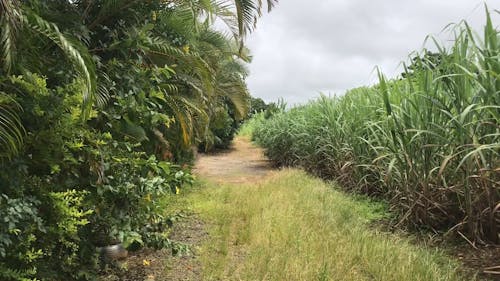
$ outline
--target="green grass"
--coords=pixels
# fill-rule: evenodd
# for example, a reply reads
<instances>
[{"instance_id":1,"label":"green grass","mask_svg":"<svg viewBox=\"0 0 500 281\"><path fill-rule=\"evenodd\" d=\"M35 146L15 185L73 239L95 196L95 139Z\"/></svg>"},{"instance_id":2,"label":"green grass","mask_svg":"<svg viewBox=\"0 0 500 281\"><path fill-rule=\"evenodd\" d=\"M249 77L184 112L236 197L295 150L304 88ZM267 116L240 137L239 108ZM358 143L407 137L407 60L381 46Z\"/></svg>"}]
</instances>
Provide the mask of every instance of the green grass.
<instances>
[{"instance_id":1,"label":"green grass","mask_svg":"<svg viewBox=\"0 0 500 281\"><path fill-rule=\"evenodd\" d=\"M374 225L373 221L386 215L384 205L366 200L355 199L335 190L329 185L300 171L286 169L275 173L259 183L219 186L206 181L197 190L184 197L182 204L202 216L209 224L210 239L203 246L201 255L205 280L380 280L388 281L415 280L464 280L456 274L457 264L435 250L413 246L407 238L381 232Z\"/></svg>"}]
</instances>

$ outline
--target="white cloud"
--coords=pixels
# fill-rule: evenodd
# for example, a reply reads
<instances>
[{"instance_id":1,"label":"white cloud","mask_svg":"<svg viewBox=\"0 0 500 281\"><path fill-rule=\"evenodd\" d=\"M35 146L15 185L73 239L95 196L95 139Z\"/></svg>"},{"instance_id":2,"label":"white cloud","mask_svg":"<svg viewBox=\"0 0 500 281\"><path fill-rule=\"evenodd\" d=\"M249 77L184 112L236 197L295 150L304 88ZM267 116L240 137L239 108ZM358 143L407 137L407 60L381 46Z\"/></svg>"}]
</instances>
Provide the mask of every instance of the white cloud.
<instances>
[{"instance_id":1,"label":"white cloud","mask_svg":"<svg viewBox=\"0 0 500 281\"><path fill-rule=\"evenodd\" d=\"M480 29L485 20L483 1L477 0L421 0L417 1L399 0L370 1L366 0L311 0L307 1L295 0L281 0L275 10L261 18L256 31L248 38L247 43L252 52L254 60L250 66L251 73L247 81L252 95L262 98L267 101L276 101L280 96L291 104L304 102L319 95L318 92L342 94L347 89L372 83L375 79L374 67L378 66L389 76L393 76L400 72L399 64L412 52L420 50L427 35L431 34L445 41L451 38L449 33L442 33L443 28L449 24L465 19L476 29ZM500 9L500 0L485 1L491 10ZM500 16L494 12L493 18L495 23L499 22Z\"/></svg>"}]
</instances>

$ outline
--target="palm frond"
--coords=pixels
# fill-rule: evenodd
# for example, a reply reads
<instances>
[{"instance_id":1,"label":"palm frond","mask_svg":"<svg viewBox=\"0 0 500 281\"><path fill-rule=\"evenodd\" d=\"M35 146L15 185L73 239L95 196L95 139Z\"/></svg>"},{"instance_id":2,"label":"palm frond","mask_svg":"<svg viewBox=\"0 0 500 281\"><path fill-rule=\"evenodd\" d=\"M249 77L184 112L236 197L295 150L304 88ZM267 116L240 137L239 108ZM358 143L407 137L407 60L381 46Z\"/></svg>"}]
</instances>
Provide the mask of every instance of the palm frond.
<instances>
[{"instance_id":1,"label":"palm frond","mask_svg":"<svg viewBox=\"0 0 500 281\"><path fill-rule=\"evenodd\" d=\"M242 120L248 113L250 109L250 94L249 94L245 84L242 80L236 80L231 82L223 83L219 88L220 94L227 98L231 103L233 107L235 114L235 118L238 120Z\"/></svg>"},{"instance_id":2,"label":"palm frond","mask_svg":"<svg viewBox=\"0 0 500 281\"><path fill-rule=\"evenodd\" d=\"M1 61L4 70L8 75L14 63L15 42L16 34L21 25L20 18L19 2L14 0L0 0L0 46L2 54Z\"/></svg>"},{"instance_id":3,"label":"palm frond","mask_svg":"<svg viewBox=\"0 0 500 281\"><path fill-rule=\"evenodd\" d=\"M0 17L0 25L2 29L0 33L0 45L2 53L2 66L5 72L9 74L11 69L13 65L13 61L15 56L14 53L15 49L14 48L15 44L14 43L15 38L12 30L12 26L8 22L7 17Z\"/></svg>"},{"instance_id":4,"label":"palm frond","mask_svg":"<svg viewBox=\"0 0 500 281\"><path fill-rule=\"evenodd\" d=\"M256 1L254 0L233 0L234 5L236 13L239 35L240 37L244 37L254 30L256 26L258 18L262 16L262 9L265 7L261 0ZM270 12L275 5L279 0L266 0L267 11Z\"/></svg>"},{"instance_id":5,"label":"palm frond","mask_svg":"<svg viewBox=\"0 0 500 281\"><path fill-rule=\"evenodd\" d=\"M167 30L169 34L175 34L181 36L189 42L193 37L196 32L196 25L199 24L195 21L199 18L195 15L189 7L181 6L177 8L172 10L161 11L158 15L157 23L161 24L163 28Z\"/></svg>"},{"instance_id":6,"label":"palm frond","mask_svg":"<svg viewBox=\"0 0 500 281\"><path fill-rule=\"evenodd\" d=\"M23 20L31 29L48 38L62 50L64 54L74 65L81 78L85 83L85 88L83 104L84 116L88 116L92 105L96 98L97 86L96 68L91 56L86 47L81 44L76 40L72 40L68 36L63 34L56 25L45 20L30 10L26 10Z\"/></svg>"},{"instance_id":7,"label":"palm frond","mask_svg":"<svg viewBox=\"0 0 500 281\"><path fill-rule=\"evenodd\" d=\"M271 12L271 11L274 7L278 1L276 0L267 0L267 11L270 12ZM262 7L262 6L263 5L259 6Z\"/></svg>"},{"instance_id":8,"label":"palm frond","mask_svg":"<svg viewBox=\"0 0 500 281\"><path fill-rule=\"evenodd\" d=\"M230 39L223 34L217 31L209 29L201 31L197 39L197 50L198 48L202 54L206 55L216 56L218 60L221 55L231 56L233 53L230 42Z\"/></svg>"},{"instance_id":9,"label":"palm frond","mask_svg":"<svg viewBox=\"0 0 500 281\"><path fill-rule=\"evenodd\" d=\"M114 87L113 81L111 80L106 72L100 70L99 75L99 81L97 89L96 98L96 105L100 107L101 107L105 106L108 102L110 100L111 96L110 92Z\"/></svg>"},{"instance_id":10,"label":"palm frond","mask_svg":"<svg viewBox=\"0 0 500 281\"><path fill-rule=\"evenodd\" d=\"M183 97L165 94L166 105L170 108L173 113L175 118L175 122L179 125L181 131L183 144L186 148L190 146L194 137L195 127L197 123L202 123L204 122L195 122L196 117L206 120L204 123L208 123L208 117L204 110L200 109L196 104Z\"/></svg>"},{"instance_id":11,"label":"palm frond","mask_svg":"<svg viewBox=\"0 0 500 281\"><path fill-rule=\"evenodd\" d=\"M145 50L152 62L159 66L163 67L166 64L178 64L178 68L180 72L189 73L200 81L200 85L202 89L203 94L208 95L213 95L214 89L214 71L210 65L197 53L193 51L183 51L182 49L171 46L169 42L158 37L155 37L142 43L141 49Z\"/></svg>"},{"instance_id":12,"label":"palm frond","mask_svg":"<svg viewBox=\"0 0 500 281\"><path fill-rule=\"evenodd\" d=\"M218 18L228 27L232 34L235 39L238 39L240 36L238 26L238 19L237 15L233 12L234 9L232 1L226 0L222 0L224 1L219 1L214 4L215 8L214 13L217 18Z\"/></svg>"},{"instance_id":13,"label":"palm frond","mask_svg":"<svg viewBox=\"0 0 500 281\"><path fill-rule=\"evenodd\" d=\"M17 112L21 109L20 105L15 102L10 96L4 93L0 92L0 158L10 157L18 152L23 142L23 138L25 134L24 128L22 125Z\"/></svg>"},{"instance_id":14,"label":"palm frond","mask_svg":"<svg viewBox=\"0 0 500 281\"><path fill-rule=\"evenodd\" d=\"M0 16L5 18L9 21L9 25L14 28L19 27L20 25L19 16L20 18L20 4L18 0L0 0Z\"/></svg>"},{"instance_id":15,"label":"palm frond","mask_svg":"<svg viewBox=\"0 0 500 281\"><path fill-rule=\"evenodd\" d=\"M256 21L256 14L259 10L254 0L234 0L235 9L238 21L238 29L240 36L244 37L254 29Z\"/></svg>"}]
</instances>

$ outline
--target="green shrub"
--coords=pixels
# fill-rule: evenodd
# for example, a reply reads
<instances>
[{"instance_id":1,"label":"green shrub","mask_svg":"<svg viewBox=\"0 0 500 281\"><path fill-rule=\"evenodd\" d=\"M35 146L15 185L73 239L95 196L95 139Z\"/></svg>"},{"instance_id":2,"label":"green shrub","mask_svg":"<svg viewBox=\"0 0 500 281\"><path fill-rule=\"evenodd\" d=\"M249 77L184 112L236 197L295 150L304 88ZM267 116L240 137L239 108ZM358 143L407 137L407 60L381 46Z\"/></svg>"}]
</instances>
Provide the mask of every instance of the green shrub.
<instances>
[{"instance_id":1,"label":"green shrub","mask_svg":"<svg viewBox=\"0 0 500 281\"><path fill-rule=\"evenodd\" d=\"M5 162L0 162L0 191L0 213L4 227L0 228L0 277L4 280L20 280L34 278L45 280L66 280L93 279L97 271L98 255L96 247L119 242L126 245L147 246L159 245L159 239L153 234L165 231L164 214L159 204L161 199L177 192L183 185L193 182L188 169L165 161L158 161L155 156L143 151L144 147L141 142L125 136L115 138L113 134L90 127L81 120L81 84L77 81L64 87L53 89L47 88L46 80L33 74L14 77L5 83L16 87L22 94L16 96L16 101L24 105L20 115L26 130L22 153Z\"/></svg>"}]
</instances>

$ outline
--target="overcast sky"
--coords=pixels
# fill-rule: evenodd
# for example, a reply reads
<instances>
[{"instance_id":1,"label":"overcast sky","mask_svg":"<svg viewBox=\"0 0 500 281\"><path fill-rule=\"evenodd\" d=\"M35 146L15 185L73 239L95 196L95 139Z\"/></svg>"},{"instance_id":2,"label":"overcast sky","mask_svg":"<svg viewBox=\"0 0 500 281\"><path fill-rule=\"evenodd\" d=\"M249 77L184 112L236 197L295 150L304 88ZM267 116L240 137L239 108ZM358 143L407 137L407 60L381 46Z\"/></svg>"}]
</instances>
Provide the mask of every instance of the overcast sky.
<instances>
[{"instance_id":1,"label":"overcast sky","mask_svg":"<svg viewBox=\"0 0 500 281\"><path fill-rule=\"evenodd\" d=\"M247 45L253 54L253 61L249 67L251 72L247 82L252 95L263 99L268 102L275 101L282 96L289 105L305 102L318 96L320 92L327 94L342 94L348 89L373 83L377 74L373 71L377 65L387 76L392 77L401 72L400 63L408 58L410 52L421 50L427 35L434 35L445 41L450 39L449 34L441 32L447 25L465 19L479 31L485 20L484 5L485 1L491 10L500 10L500 0L478 1L474 0L308 0L280 0L276 8L259 20L256 31L247 38ZM500 15L493 12L493 21L495 26L500 25ZM426 47L432 46L429 41Z\"/></svg>"}]
</instances>

